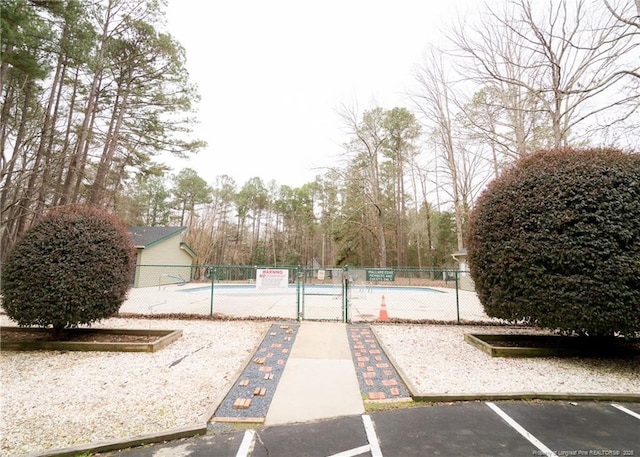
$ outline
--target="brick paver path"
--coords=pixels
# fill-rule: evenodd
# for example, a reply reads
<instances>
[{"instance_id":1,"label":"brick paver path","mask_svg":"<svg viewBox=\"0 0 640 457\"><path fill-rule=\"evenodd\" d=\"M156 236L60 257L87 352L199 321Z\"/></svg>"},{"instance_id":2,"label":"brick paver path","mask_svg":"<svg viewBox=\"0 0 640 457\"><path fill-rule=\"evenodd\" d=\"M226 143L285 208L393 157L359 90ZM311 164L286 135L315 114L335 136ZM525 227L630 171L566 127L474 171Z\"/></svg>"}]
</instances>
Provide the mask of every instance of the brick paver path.
<instances>
[{"instance_id":1,"label":"brick paver path","mask_svg":"<svg viewBox=\"0 0 640 457\"><path fill-rule=\"evenodd\" d=\"M411 397L401 378L379 344L371 328L367 325L354 325L347 328L349 343L361 391L365 400L377 401L381 400L406 399Z\"/></svg>"}]
</instances>

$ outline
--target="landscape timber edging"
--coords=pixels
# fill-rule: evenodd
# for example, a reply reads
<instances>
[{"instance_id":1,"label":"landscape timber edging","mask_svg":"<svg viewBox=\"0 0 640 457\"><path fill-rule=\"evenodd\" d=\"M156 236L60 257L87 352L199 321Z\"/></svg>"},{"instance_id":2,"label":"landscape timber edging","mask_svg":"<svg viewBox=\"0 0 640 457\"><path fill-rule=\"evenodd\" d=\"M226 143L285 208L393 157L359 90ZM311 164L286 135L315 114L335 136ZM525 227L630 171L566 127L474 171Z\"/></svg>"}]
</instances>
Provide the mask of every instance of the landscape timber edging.
<instances>
[{"instance_id":1,"label":"landscape timber edging","mask_svg":"<svg viewBox=\"0 0 640 457\"><path fill-rule=\"evenodd\" d=\"M518 357L522 358L543 357L573 357L578 356L591 357L605 354L613 348L622 346L612 346L608 348L599 348L591 346L583 346L577 336L526 334L480 334L464 333L464 340L468 343L493 357ZM525 340L533 341L538 340L541 344L537 346L508 346L491 344L495 342L515 342Z\"/></svg>"},{"instance_id":2,"label":"landscape timber edging","mask_svg":"<svg viewBox=\"0 0 640 457\"><path fill-rule=\"evenodd\" d=\"M76 446L33 453L24 457L75 457L81 455L122 450L152 444L205 435L207 432L207 424L201 424L199 425L190 426L154 433L150 433L127 438L117 439L110 441L90 443Z\"/></svg>"},{"instance_id":3,"label":"landscape timber edging","mask_svg":"<svg viewBox=\"0 0 640 457\"><path fill-rule=\"evenodd\" d=\"M123 335L139 335L158 336L156 340L150 343L112 342L88 342L66 341L24 341L18 342L2 341L2 351L64 350L69 351L88 351L129 352L157 352L178 339L183 335L182 330L135 329L91 328L68 329L78 333L112 334ZM45 328L33 328L4 326L0 328L0 333L25 331L34 332L48 332L52 330Z\"/></svg>"}]
</instances>

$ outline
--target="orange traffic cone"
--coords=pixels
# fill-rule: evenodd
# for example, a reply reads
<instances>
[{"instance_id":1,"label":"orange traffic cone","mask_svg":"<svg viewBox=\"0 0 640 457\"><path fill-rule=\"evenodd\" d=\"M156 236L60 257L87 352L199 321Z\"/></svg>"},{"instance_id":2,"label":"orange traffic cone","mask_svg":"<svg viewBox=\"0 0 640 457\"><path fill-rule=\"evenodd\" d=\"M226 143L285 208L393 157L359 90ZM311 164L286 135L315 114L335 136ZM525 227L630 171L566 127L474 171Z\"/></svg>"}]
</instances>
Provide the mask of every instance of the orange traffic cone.
<instances>
[{"instance_id":1,"label":"orange traffic cone","mask_svg":"<svg viewBox=\"0 0 640 457\"><path fill-rule=\"evenodd\" d=\"M379 320L382 321L387 321L389 320L386 307L385 299L384 295L382 295L381 306L379 314Z\"/></svg>"}]
</instances>

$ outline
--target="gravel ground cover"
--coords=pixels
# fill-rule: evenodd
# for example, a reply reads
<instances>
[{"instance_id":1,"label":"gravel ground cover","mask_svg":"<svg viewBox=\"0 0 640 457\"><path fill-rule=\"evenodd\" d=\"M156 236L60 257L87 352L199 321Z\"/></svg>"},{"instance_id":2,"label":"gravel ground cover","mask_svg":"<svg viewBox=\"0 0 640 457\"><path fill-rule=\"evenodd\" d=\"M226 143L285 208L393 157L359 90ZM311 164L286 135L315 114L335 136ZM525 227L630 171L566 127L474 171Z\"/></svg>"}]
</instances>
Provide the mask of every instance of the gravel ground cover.
<instances>
[{"instance_id":1,"label":"gravel ground cover","mask_svg":"<svg viewBox=\"0 0 640 457\"><path fill-rule=\"evenodd\" d=\"M93 327L183 329L183 337L156 353L77 352L73 351L0 352L0 457L12 457L90 443L130 437L204 423L211 408L221 400L271 324L266 322L109 319ZM0 316L1 325L12 325L6 316Z\"/></svg>"},{"instance_id":2,"label":"gravel ground cover","mask_svg":"<svg viewBox=\"0 0 640 457\"><path fill-rule=\"evenodd\" d=\"M379 340L412 385L416 396L442 394L543 393L579 393L596 394L601 393L640 394L640 358L584 358L578 357L506 358L492 357L464 341L463 333L531 333L544 334L548 332L533 329L496 326L396 325L378 325L373 328Z\"/></svg>"},{"instance_id":3,"label":"gravel ground cover","mask_svg":"<svg viewBox=\"0 0 640 457\"><path fill-rule=\"evenodd\" d=\"M107 320L95 326L122 328L183 329L183 337L156 353L92 353L53 351L41 352L21 352L1 351L0 356L0 457L11 457L89 443L125 438L203 423L213 414L212 408L220 403L271 329L272 322L228 321L152 320L120 318ZM547 392L566 393L616 393L640 395L640 359L559 358L513 359L493 358L463 341L463 333L529 333L533 330L487 326L385 324L371 326L378 342L408 381L415 395L447 394ZM1 325L12 325L6 316L0 316Z\"/></svg>"}]
</instances>

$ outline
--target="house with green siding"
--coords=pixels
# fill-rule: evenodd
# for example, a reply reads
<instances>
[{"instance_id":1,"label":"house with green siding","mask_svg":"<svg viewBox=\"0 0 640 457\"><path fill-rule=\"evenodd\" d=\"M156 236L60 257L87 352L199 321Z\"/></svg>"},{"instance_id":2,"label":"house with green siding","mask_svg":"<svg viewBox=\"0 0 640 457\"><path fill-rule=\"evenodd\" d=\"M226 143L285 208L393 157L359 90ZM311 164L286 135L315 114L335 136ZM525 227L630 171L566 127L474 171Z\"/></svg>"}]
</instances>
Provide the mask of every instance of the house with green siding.
<instances>
[{"instance_id":1,"label":"house with green siding","mask_svg":"<svg viewBox=\"0 0 640 457\"><path fill-rule=\"evenodd\" d=\"M147 287L154 286L158 287L170 284L183 284L192 280L192 267L196 254L184 241L184 237L187 227L127 227L136 248L136 263L135 274L132 280L133 287Z\"/></svg>"}]
</instances>

